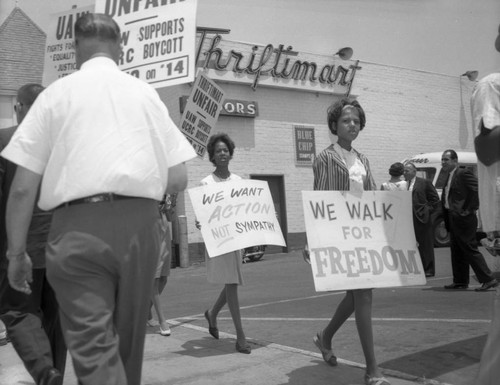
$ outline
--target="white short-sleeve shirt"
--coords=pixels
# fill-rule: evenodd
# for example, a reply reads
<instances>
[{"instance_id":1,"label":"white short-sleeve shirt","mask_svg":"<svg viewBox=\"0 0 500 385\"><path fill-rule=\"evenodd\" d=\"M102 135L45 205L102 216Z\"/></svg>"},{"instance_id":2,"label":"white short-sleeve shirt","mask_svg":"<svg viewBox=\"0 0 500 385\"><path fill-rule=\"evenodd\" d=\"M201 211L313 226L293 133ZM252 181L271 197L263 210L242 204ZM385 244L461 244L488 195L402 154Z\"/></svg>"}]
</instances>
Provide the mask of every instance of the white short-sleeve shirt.
<instances>
[{"instance_id":1,"label":"white short-sleeve shirt","mask_svg":"<svg viewBox=\"0 0 500 385\"><path fill-rule=\"evenodd\" d=\"M471 106L474 128L476 135L480 133L481 121L485 128L491 130L500 126L500 73L493 73L481 79L476 86L473 92L471 100ZM478 192L480 204L479 208L483 230L487 232L500 231L500 162L495 163L490 166L486 166L478 161Z\"/></svg>"},{"instance_id":2,"label":"white short-sleeve shirt","mask_svg":"<svg viewBox=\"0 0 500 385\"><path fill-rule=\"evenodd\" d=\"M105 57L96 57L84 63L79 71L55 82L40 94L8 145L1 154L5 158L33 172L43 175L39 207L44 210L49 210L65 202L92 195L110 192L118 194L160 200L166 189L169 168L193 158L197 155L192 147L170 118L168 111L155 90L147 84L119 70L115 62Z\"/></svg>"}]
</instances>

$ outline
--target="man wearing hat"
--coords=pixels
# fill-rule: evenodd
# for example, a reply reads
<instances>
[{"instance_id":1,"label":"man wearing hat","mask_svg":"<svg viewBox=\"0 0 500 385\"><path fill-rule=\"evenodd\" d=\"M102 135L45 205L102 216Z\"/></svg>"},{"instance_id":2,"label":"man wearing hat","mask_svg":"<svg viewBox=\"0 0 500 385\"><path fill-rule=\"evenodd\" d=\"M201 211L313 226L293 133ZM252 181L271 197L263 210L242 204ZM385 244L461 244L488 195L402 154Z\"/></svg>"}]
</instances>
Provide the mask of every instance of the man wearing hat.
<instances>
[{"instance_id":1,"label":"man wearing hat","mask_svg":"<svg viewBox=\"0 0 500 385\"><path fill-rule=\"evenodd\" d=\"M478 168L480 212L483 228L487 235L481 242L492 255L499 257L500 253L500 72L488 75L479 81L472 94L471 103L473 122L477 135L475 142L475 148L478 158ZM500 287L497 287L494 300L493 317L487 341L481 358L480 367L475 385L492 385L497 384L500 377L500 314ZM500 25L495 42L495 49L500 53Z\"/></svg>"}]
</instances>

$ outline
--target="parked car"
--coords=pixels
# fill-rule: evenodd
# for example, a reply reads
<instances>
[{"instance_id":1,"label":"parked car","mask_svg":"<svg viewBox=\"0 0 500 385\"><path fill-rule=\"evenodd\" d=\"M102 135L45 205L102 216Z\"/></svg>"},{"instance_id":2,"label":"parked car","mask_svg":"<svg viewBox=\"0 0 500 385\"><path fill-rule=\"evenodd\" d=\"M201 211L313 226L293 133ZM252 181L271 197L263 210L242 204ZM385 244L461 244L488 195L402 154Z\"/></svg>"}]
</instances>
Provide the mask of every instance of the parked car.
<instances>
[{"instance_id":1,"label":"parked car","mask_svg":"<svg viewBox=\"0 0 500 385\"><path fill-rule=\"evenodd\" d=\"M263 257L265 253L266 245L256 245L258 246L253 246L245 248L242 253L243 263L250 262L254 262L259 260Z\"/></svg>"},{"instance_id":2,"label":"parked car","mask_svg":"<svg viewBox=\"0 0 500 385\"><path fill-rule=\"evenodd\" d=\"M442 152L434 152L432 153L424 153L413 156L402 161L401 163L410 162L414 163L417 169L417 176L432 181L440 197L448 177L448 173L442 170L441 161ZM445 227L441 205L438 205L438 208L433 215L433 220L434 242L435 247L440 247L449 246L450 242L449 234ZM474 152L457 152L459 167L468 168L477 176L477 158ZM478 239L484 237L484 234L481 230L481 221L478 217Z\"/></svg>"}]
</instances>

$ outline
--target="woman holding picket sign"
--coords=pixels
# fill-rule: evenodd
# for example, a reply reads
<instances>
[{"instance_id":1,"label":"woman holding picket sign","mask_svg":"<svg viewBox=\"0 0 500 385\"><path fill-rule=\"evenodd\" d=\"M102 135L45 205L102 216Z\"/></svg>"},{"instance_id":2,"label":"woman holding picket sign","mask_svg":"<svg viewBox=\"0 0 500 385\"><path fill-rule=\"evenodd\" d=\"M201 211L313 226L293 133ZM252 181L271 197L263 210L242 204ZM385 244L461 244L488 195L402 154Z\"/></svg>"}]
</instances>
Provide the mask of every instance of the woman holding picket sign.
<instances>
[{"instance_id":1,"label":"woman holding picket sign","mask_svg":"<svg viewBox=\"0 0 500 385\"><path fill-rule=\"evenodd\" d=\"M356 139L366 123L365 113L357 101L344 98L333 104L327 111L327 120L330 131L338 138L337 143L331 145L321 152L316 158L313 165L314 179L314 190L354 191L375 190L376 186L369 165L368 159L352 147L352 142ZM337 365L337 360L332 351L332 339L335 334L348 318L354 313L358 332L366 362L366 371L364 379L366 385L390 385L387 379L383 377L375 359L372 323L372 289L358 289L347 291L328 325L312 339L321 352L324 360L331 366Z\"/></svg>"},{"instance_id":2,"label":"woman holding picket sign","mask_svg":"<svg viewBox=\"0 0 500 385\"><path fill-rule=\"evenodd\" d=\"M218 298L210 310L206 310L204 314L209 326L209 332L214 338L219 339L219 332L217 326L217 316L223 306L227 303L236 331L237 338L236 349L239 353L251 354L251 348L247 341L242 327L238 295L238 285L242 285L243 281L241 270L242 258L240 250L210 258L205 251L205 257L207 269L207 279L209 283L225 284ZM207 151L209 155L209 159L216 167L213 173L209 175L200 182L203 185L242 179L239 176L229 171L229 163L232 158L235 148L235 144L227 134L221 133L210 136L207 146ZM197 229L201 228L200 223L196 221Z\"/></svg>"}]
</instances>

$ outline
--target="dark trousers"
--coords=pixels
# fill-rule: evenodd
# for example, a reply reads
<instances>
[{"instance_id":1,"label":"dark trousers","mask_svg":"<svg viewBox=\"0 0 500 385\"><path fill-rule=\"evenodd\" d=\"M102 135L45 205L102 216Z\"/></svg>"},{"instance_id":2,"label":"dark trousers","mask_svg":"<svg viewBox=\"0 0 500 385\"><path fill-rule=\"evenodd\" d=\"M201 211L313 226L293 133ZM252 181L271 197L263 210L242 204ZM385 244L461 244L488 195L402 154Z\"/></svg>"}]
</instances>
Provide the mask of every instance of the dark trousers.
<instances>
[{"instance_id":1,"label":"dark trousers","mask_svg":"<svg viewBox=\"0 0 500 385\"><path fill-rule=\"evenodd\" d=\"M61 329L57 303L54 292L46 278L46 269L33 269L31 288L32 293L27 295L11 288L8 282L7 269L0 269L0 309L1 319L5 323L8 334L14 348L35 382L39 383L45 371L53 367L64 373L65 369L67 351Z\"/></svg>"},{"instance_id":2,"label":"dark trousers","mask_svg":"<svg viewBox=\"0 0 500 385\"><path fill-rule=\"evenodd\" d=\"M55 290L60 307L62 326L77 378L81 385L140 385L147 317L160 245L160 236L157 202L146 199L128 199L109 202L73 205L55 210L47 246L47 270L48 278Z\"/></svg>"},{"instance_id":3,"label":"dark trousers","mask_svg":"<svg viewBox=\"0 0 500 385\"><path fill-rule=\"evenodd\" d=\"M414 217L413 219L415 235L418 246L419 253L421 257L422 263L425 273L435 275L435 259L434 248L433 229L432 222L427 223L423 223Z\"/></svg>"},{"instance_id":4,"label":"dark trousers","mask_svg":"<svg viewBox=\"0 0 500 385\"><path fill-rule=\"evenodd\" d=\"M453 282L459 284L469 284L469 266L472 268L479 282L482 283L488 282L494 279L490 270L482 254L479 252L476 237L477 221L477 217L475 213L465 216L461 216L454 212L448 211L448 223L450 235L451 247L451 256L453 276Z\"/></svg>"}]
</instances>

